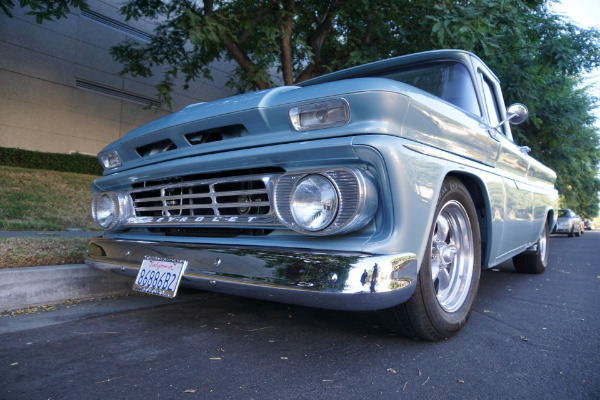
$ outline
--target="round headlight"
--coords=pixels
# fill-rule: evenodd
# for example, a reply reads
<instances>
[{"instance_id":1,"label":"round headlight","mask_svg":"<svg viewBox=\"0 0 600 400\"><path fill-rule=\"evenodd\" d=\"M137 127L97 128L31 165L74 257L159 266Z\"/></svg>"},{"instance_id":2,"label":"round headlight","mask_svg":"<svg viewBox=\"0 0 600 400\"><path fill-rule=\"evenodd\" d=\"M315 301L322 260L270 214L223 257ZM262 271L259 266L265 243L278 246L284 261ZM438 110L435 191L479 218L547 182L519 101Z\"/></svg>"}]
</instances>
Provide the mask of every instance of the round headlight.
<instances>
[{"instance_id":1,"label":"round headlight","mask_svg":"<svg viewBox=\"0 0 600 400\"><path fill-rule=\"evenodd\" d=\"M319 231L329 226L336 216L339 202L336 188L330 180L321 175L308 175L299 181L292 192L290 206L293 217L296 223L302 228L309 231Z\"/></svg>"},{"instance_id":2,"label":"round headlight","mask_svg":"<svg viewBox=\"0 0 600 400\"><path fill-rule=\"evenodd\" d=\"M112 196L108 194L95 195L92 204L92 213L95 221L102 229L109 229L115 226L118 221L118 196L114 195Z\"/></svg>"}]
</instances>

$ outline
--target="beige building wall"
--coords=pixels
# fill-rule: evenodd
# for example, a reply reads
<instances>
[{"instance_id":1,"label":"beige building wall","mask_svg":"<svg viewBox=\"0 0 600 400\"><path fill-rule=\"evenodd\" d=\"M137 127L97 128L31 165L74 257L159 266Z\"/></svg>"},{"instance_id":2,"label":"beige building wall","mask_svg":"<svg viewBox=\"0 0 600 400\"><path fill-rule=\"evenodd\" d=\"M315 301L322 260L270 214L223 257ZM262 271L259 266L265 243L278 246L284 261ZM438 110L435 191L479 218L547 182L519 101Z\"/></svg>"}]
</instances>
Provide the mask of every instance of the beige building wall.
<instances>
[{"instance_id":1,"label":"beige building wall","mask_svg":"<svg viewBox=\"0 0 600 400\"><path fill-rule=\"evenodd\" d=\"M122 67L113 60L109 53L110 48L126 39L143 41L144 34L151 33L153 25L146 21L131 21L126 24L118 12L118 0L103 1L89 0L90 12L73 11L67 18L39 25L17 5L11 19L0 11L0 147L10 147L47 152L64 153L76 152L95 155L105 146L134 128L172 112L163 104L156 110L144 110L145 105L156 100L154 86L159 80L158 76L148 80L142 78L122 77L117 74ZM213 81L200 80L187 91L176 90L173 96L172 110L175 111L198 101L209 101L232 95L224 85L231 67L226 64L215 64L213 68Z\"/></svg>"}]
</instances>

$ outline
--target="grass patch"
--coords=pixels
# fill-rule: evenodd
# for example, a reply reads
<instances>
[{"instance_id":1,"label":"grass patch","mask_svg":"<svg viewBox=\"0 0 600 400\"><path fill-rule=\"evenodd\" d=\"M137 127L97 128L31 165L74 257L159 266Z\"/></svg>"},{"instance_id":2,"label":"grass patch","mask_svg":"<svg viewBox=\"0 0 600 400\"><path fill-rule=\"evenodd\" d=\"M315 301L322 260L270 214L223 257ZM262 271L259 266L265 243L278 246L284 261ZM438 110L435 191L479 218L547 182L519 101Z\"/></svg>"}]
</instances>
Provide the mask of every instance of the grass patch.
<instances>
[{"instance_id":1,"label":"grass patch","mask_svg":"<svg viewBox=\"0 0 600 400\"><path fill-rule=\"evenodd\" d=\"M69 228L78 228L82 230L98 230L91 217L91 183L97 177L92 175L12 167L0 166L0 186L2 190L0 194L0 230L9 231L34 230L65 230Z\"/></svg>"},{"instance_id":2,"label":"grass patch","mask_svg":"<svg viewBox=\"0 0 600 400\"><path fill-rule=\"evenodd\" d=\"M88 238L66 238L60 237L42 238L22 237L0 238L0 268L16 268L38 266L72 264L81 264L84 260L83 255L87 246Z\"/></svg>"}]
</instances>

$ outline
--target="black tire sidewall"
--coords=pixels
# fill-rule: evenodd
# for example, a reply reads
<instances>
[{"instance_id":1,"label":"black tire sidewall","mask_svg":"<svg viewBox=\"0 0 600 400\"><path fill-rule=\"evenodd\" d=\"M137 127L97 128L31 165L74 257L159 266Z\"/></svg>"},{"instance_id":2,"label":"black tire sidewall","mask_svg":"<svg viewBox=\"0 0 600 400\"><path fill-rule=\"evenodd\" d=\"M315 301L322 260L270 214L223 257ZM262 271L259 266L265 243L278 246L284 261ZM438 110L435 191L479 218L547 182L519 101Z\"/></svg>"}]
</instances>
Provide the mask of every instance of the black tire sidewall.
<instances>
[{"instance_id":1,"label":"black tire sidewall","mask_svg":"<svg viewBox=\"0 0 600 400\"><path fill-rule=\"evenodd\" d=\"M545 235L546 243L545 252L542 256L542 251L540 246L541 236L536 243L536 251L526 251L513 257L513 264L517 272L521 273L540 274L544 272L548 264L549 254L549 236L548 221L546 221L544 225L542 235Z\"/></svg>"}]
</instances>

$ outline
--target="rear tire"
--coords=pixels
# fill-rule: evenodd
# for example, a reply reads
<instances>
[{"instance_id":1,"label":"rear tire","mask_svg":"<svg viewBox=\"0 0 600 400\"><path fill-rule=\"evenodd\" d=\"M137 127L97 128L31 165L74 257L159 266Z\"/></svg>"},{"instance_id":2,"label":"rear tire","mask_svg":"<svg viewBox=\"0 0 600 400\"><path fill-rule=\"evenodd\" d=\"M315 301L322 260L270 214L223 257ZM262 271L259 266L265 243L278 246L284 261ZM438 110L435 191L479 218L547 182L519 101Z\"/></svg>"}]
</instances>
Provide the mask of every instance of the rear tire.
<instances>
[{"instance_id":1,"label":"rear tire","mask_svg":"<svg viewBox=\"0 0 600 400\"><path fill-rule=\"evenodd\" d=\"M419 271L414 294L406 303L380 311L381 320L390 330L403 336L435 341L449 338L458 332L465 324L470 316L478 289L481 270L480 260L481 256L480 231L475 207L468 191L458 178L448 178L442 186L424 257Z\"/></svg>"},{"instance_id":2,"label":"rear tire","mask_svg":"<svg viewBox=\"0 0 600 400\"><path fill-rule=\"evenodd\" d=\"M547 266L549 249L548 242L548 223L546 222L541 235L536 244L536 250L532 251L527 251L513 257L513 263L517 272L522 273L540 274L544 272Z\"/></svg>"}]
</instances>

